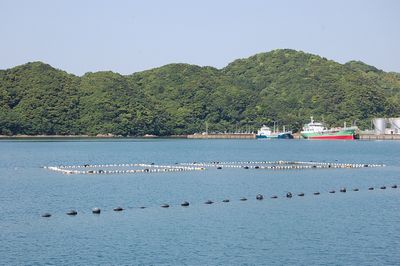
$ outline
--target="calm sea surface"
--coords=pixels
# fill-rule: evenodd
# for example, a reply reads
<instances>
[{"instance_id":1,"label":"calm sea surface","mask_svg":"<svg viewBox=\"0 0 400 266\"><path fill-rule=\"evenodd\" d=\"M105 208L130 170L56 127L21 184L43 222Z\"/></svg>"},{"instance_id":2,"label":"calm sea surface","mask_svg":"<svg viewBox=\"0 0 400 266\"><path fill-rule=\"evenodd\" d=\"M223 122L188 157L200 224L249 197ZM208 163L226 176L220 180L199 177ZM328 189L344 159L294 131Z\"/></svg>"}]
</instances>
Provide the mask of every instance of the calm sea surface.
<instances>
[{"instance_id":1,"label":"calm sea surface","mask_svg":"<svg viewBox=\"0 0 400 266\"><path fill-rule=\"evenodd\" d=\"M272 141L250 140L157 140L96 141L92 140L70 141L0 141L0 265L86 265L90 264L159 265L391 265L400 265L400 189L392 189L391 185L400 183L400 141L308 141L294 140ZM388 166L381 168L300 170L279 171L234 169L212 170L190 172L111 175L65 175L45 170L40 167L51 165L143 162L161 164L172 164L176 162L211 161L244 161L283 160L365 163L383 163ZM283 198L287 191L306 193L305 197ZM330 189L338 189L347 186L348 193L327 194ZM67 216L65 212L73 207L80 213L74 217ZM99 215L92 215L91 207L99 207L104 211ZM370 185L377 188L386 184L387 189L366 190ZM192 204L186 208L178 205L185 199ZM254 199L259 192L266 197L262 202ZM121 212L111 211L118 205L127 209ZM41 218L43 212L51 212L52 218ZM159 207L163 202L172 205L167 209ZM208 198L216 202L211 205L203 204ZM224 198L232 199L230 203L221 203ZM269 199L272 194L278 195L279 199ZM351 188L359 188L360 192L352 192ZM242 197L247 197L248 201L238 201ZM317 191L322 193L318 196L312 195Z\"/></svg>"}]
</instances>

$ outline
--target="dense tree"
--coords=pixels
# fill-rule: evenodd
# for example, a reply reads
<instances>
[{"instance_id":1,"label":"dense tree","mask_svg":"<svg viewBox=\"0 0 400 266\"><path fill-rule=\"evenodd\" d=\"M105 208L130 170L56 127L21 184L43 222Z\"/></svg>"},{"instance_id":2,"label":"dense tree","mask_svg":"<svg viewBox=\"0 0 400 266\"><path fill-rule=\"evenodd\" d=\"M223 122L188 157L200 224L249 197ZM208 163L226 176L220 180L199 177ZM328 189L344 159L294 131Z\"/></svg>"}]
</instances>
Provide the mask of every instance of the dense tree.
<instances>
[{"instance_id":1,"label":"dense tree","mask_svg":"<svg viewBox=\"0 0 400 266\"><path fill-rule=\"evenodd\" d=\"M207 125L210 131L254 130L263 124L273 125L274 121L296 130L309 120L311 115L331 126L336 126L346 122L355 122L362 127L369 127L371 118L378 116L400 116L400 73L388 73L358 61L352 61L343 65L318 56L297 51L285 49L258 54L248 58L236 60L222 69L184 64L172 64L126 76L111 72L88 73L80 78L39 62L28 63L11 69L0 71L0 134L10 135L17 134L110 134L135 136L147 134L165 135L194 133L204 131Z\"/></svg>"}]
</instances>

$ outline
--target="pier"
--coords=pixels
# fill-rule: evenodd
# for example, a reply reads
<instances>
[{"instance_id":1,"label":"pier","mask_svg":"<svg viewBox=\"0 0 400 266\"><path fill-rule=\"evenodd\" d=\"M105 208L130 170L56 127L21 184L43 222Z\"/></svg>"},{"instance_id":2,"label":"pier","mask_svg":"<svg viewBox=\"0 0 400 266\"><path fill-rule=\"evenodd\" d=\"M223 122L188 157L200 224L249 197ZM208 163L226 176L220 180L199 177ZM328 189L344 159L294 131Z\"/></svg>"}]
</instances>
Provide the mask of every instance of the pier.
<instances>
[{"instance_id":1,"label":"pier","mask_svg":"<svg viewBox=\"0 0 400 266\"><path fill-rule=\"evenodd\" d=\"M374 134L360 134L359 139L362 140L400 140L400 134L382 134L378 135Z\"/></svg>"},{"instance_id":2,"label":"pier","mask_svg":"<svg viewBox=\"0 0 400 266\"><path fill-rule=\"evenodd\" d=\"M210 134L199 134L187 135L187 138L190 139L254 139L256 138L256 134L254 133L212 133Z\"/></svg>"},{"instance_id":3,"label":"pier","mask_svg":"<svg viewBox=\"0 0 400 266\"><path fill-rule=\"evenodd\" d=\"M256 134L252 133L213 133L211 134L199 134L187 135L188 140L189 139L256 139ZM360 134L359 137L360 140L400 140L400 134L379 134L381 135L373 134ZM293 133L293 139L303 139L299 133Z\"/></svg>"}]
</instances>

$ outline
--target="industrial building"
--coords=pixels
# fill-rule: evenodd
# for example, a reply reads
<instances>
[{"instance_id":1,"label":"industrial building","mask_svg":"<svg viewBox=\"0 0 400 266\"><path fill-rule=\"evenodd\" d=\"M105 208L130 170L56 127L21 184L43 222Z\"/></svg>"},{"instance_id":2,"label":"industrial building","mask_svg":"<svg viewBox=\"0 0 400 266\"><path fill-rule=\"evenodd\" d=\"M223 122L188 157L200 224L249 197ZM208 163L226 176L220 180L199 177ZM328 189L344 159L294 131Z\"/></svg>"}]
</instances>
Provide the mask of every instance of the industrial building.
<instances>
[{"instance_id":1,"label":"industrial building","mask_svg":"<svg viewBox=\"0 0 400 266\"><path fill-rule=\"evenodd\" d=\"M375 133L377 135L387 135L400 134L400 117L396 118L374 118L373 121Z\"/></svg>"}]
</instances>

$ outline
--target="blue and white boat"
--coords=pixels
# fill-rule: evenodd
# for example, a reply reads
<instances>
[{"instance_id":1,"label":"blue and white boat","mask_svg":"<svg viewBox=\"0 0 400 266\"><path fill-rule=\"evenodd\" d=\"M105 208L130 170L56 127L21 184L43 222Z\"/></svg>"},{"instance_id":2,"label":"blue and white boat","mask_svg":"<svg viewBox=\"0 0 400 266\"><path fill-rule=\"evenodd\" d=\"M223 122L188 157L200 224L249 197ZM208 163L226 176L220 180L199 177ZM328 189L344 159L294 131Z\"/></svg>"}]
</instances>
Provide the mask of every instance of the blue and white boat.
<instances>
[{"instance_id":1,"label":"blue and white boat","mask_svg":"<svg viewBox=\"0 0 400 266\"><path fill-rule=\"evenodd\" d=\"M285 131L285 128L283 132L273 131L268 126L264 125L257 131L256 138L276 139L293 139L293 136L291 131Z\"/></svg>"}]
</instances>

